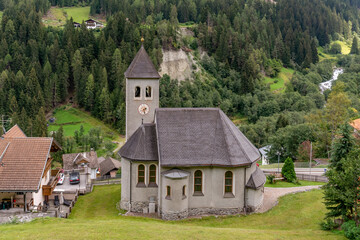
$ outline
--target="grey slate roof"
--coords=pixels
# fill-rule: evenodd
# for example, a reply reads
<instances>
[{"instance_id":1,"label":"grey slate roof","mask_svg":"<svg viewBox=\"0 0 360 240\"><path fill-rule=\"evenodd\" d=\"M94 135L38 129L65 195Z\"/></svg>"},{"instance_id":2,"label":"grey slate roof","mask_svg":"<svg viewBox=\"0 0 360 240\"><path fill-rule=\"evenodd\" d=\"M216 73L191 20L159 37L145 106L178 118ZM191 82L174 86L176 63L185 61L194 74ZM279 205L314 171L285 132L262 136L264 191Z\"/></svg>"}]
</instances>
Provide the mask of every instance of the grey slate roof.
<instances>
[{"instance_id":1,"label":"grey slate roof","mask_svg":"<svg viewBox=\"0 0 360 240\"><path fill-rule=\"evenodd\" d=\"M100 172L102 177L108 173L113 170L117 170L122 167L120 161L117 160L110 157L107 157L107 158L103 160L99 163L100 167Z\"/></svg>"},{"instance_id":2,"label":"grey slate roof","mask_svg":"<svg viewBox=\"0 0 360 240\"><path fill-rule=\"evenodd\" d=\"M249 165L259 159L260 155L257 149L242 133L220 109L216 108L161 108L156 110L155 117L160 159L160 164L167 167L186 166L217 166L232 167Z\"/></svg>"},{"instance_id":3,"label":"grey slate roof","mask_svg":"<svg viewBox=\"0 0 360 240\"><path fill-rule=\"evenodd\" d=\"M77 168L77 165L80 161L84 160L88 162L89 163L89 167L93 169L98 168L99 168L99 166L97 158L97 153L94 151L89 151L91 152L76 153L64 154L62 155L63 165L64 170L72 170Z\"/></svg>"},{"instance_id":4,"label":"grey slate roof","mask_svg":"<svg viewBox=\"0 0 360 240\"><path fill-rule=\"evenodd\" d=\"M119 155L128 159L134 160L145 161L157 161L158 159L157 143L156 136L156 131L155 124L151 123L145 123L139 127L118 152Z\"/></svg>"},{"instance_id":5,"label":"grey slate roof","mask_svg":"<svg viewBox=\"0 0 360 240\"><path fill-rule=\"evenodd\" d=\"M143 161L155 161L159 159L158 152L160 155L160 165L166 167L216 166L231 167L250 165L260 158L259 151L253 145L231 121L219 108L161 108L155 110L155 120L156 124L144 124L138 128L119 151L119 155L128 159Z\"/></svg>"},{"instance_id":6,"label":"grey slate roof","mask_svg":"<svg viewBox=\"0 0 360 240\"><path fill-rule=\"evenodd\" d=\"M260 168L256 167L256 169L252 174L246 185L246 187L254 189L257 189L263 186L266 182L266 177L265 175Z\"/></svg>"},{"instance_id":7,"label":"grey slate roof","mask_svg":"<svg viewBox=\"0 0 360 240\"><path fill-rule=\"evenodd\" d=\"M151 60L146 51L142 45L132 62L128 68L125 73L125 77L129 79L158 79L161 77L160 76L153 64Z\"/></svg>"}]
</instances>

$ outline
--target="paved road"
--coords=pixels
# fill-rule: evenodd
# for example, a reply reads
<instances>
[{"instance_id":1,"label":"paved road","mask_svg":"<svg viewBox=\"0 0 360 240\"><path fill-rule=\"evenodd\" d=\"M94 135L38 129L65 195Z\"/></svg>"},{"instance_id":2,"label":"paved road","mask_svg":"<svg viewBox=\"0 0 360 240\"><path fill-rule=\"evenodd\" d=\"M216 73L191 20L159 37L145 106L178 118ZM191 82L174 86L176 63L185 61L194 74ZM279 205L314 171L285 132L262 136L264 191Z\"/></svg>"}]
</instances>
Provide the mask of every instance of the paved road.
<instances>
[{"instance_id":1,"label":"paved road","mask_svg":"<svg viewBox=\"0 0 360 240\"><path fill-rule=\"evenodd\" d=\"M80 174L80 184L70 184L69 177L70 176L65 176L64 183L61 185L57 185L54 190L55 191L59 190L62 191L76 191L76 189L81 190L85 190L86 188L86 175Z\"/></svg>"},{"instance_id":2,"label":"paved road","mask_svg":"<svg viewBox=\"0 0 360 240\"><path fill-rule=\"evenodd\" d=\"M265 187L264 190L264 195L263 206L257 211L261 213L268 211L272 208L276 206L278 203L278 198L280 197L288 194L302 192L320 188L322 186L305 186L301 187L281 188L277 188Z\"/></svg>"}]
</instances>

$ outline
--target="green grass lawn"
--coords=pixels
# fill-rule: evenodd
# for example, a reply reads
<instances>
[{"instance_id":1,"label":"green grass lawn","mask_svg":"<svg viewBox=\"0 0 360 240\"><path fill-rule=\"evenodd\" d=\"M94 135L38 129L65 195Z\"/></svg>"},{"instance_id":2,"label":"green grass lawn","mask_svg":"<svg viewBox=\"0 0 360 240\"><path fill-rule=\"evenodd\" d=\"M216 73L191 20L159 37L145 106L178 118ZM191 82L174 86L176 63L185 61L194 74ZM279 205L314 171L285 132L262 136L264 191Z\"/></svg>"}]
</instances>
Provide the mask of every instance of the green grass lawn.
<instances>
[{"instance_id":1,"label":"green grass lawn","mask_svg":"<svg viewBox=\"0 0 360 240\"><path fill-rule=\"evenodd\" d=\"M291 239L322 240L345 239L340 232L327 232L321 230L319 224L323 219L325 211L322 198L323 194L321 190L317 190L296 194L291 194L281 198L278 205L267 213L244 216L214 217L205 217L201 219L190 219L179 221L168 221L138 217L131 217L119 216L115 206L116 202L120 200L120 185L109 185L107 186L96 186L93 192L84 196L80 196L69 219L57 219L53 218L39 219L29 223L16 225L12 224L0 226L0 239L267 239Z\"/></svg>"},{"instance_id":2,"label":"green grass lawn","mask_svg":"<svg viewBox=\"0 0 360 240\"><path fill-rule=\"evenodd\" d=\"M82 124L86 134L91 128L100 127L105 137L111 140L119 141L124 141L124 137L122 136L116 131L110 127L99 120L91 116L90 114L79 109L74 108L70 106L63 106L56 109L53 116L56 118L55 123L49 125L48 130L49 132L53 131L57 131L62 124L64 131L65 137L74 136L74 131L79 130Z\"/></svg>"},{"instance_id":3,"label":"green grass lawn","mask_svg":"<svg viewBox=\"0 0 360 240\"><path fill-rule=\"evenodd\" d=\"M56 7L51 7L49 11L43 18L43 23L48 26L63 26L66 22L67 19L73 18L73 21L81 23L86 20L90 18L90 6L86 6L88 7L66 7L62 8ZM104 23L105 23L105 19L99 19L96 17L92 16L92 18L93 18Z\"/></svg>"},{"instance_id":4,"label":"green grass lawn","mask_svg":"<svg viewBox=\"0 0 360 240\"><path fill-rule=\"evenodd\" d=\"M81 23L83 23L81 22L89 19L90 11L90 6L86 6L88 7L71 7L63 8L63 9L66 13L68 19L73 18L73 21Z\"/></svg>"},{"instance_id":5,"label":"green grass lawn","mask_svg":"<svg viewBox=\"0 0 360 240\"><path fill-rule=\"evenodd\" d=\"M326 183L322 182L317 182L307 181L299 180L299 184L296 184L283 181L278 181L274 184L270 184L268 180L266 181L265 187L283 188L296 187L306 186L323 185Z\"/></svg>"},{"instance_id":6,"label":"green grass lawn","mask_svg":"<svg viewBox=\"0 0 360 240\"><path fill-rule=\"evenodd\" d=\"M341 52L344 56L345 55L349 54L351 49L351 44L350 46L347 42L338 40L339 41L332 42L334 43L338 43L341 47Z\"/></svg>"},{"instance_id":7,"label":"green grass lawn","mask_svg":"<svg viewBox=\"0 0 360 240\"><path fill-rule=\"evenodd\" d=\"M289 82L291 78L294 73L294 70L289 68L285 68L283 67L280 72L279 72L277 77L273 78L267 77L265 77L265 82L266 84L270 84L270 90L274 92L284 92L285 90L285 84Z\"/></svg>"}]
</instances>

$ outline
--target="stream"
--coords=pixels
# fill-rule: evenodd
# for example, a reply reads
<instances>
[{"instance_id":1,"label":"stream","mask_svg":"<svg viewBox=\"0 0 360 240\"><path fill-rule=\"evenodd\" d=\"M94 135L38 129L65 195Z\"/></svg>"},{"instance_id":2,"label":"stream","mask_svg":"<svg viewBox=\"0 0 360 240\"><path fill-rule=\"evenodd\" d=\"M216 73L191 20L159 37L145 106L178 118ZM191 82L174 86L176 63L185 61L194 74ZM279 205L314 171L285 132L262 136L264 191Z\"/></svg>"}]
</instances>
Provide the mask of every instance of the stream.
<instances>
[{"instance_id":1,"label":"stream","mask_svg":"<svg viewBox=\"0 0 360 240\"><path fill-rule=\"evenodd\" d=\"M319 84L319 88L320 88L322 94L325 90L330 89L331 89L333 81L336 81L338 79L339 75L340 75L345 71L341 68L335 68L333 72L332 78L329 80L325 82L323 82Z\"/></svg>"}]
</instances>

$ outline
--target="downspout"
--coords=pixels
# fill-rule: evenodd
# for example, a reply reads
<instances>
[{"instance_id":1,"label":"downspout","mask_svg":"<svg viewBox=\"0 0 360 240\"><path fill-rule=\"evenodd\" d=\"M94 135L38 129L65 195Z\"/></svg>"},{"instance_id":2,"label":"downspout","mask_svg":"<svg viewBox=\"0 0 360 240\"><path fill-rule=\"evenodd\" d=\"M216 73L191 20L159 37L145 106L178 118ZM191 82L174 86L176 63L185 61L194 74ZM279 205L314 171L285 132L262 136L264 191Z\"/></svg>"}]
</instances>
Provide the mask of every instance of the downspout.
<instances>
[{"instance_id":1,"label":"downspout","mask_svg":"<svg viewBox=\"0 0 360 240\"><path fill-rule=\"evenodd\" d=\"M244 211L246 215L247 210L246 197L246 191L247 193L246 188L246 168L248 167L245 167L244 170Z\"/></svg>"},{"instance_id":2,"label":"downspout","mask_svg":"<svg viewBox=\"0 0 360 240\"><path fill-rule=\"evenodd\" d=\"M130 172L129 176L130 182L130 192L129 203L129 207L128 211L131 212L131 208L132 194L132 162L130 159Z\"/></svg>"}]
</instances>

